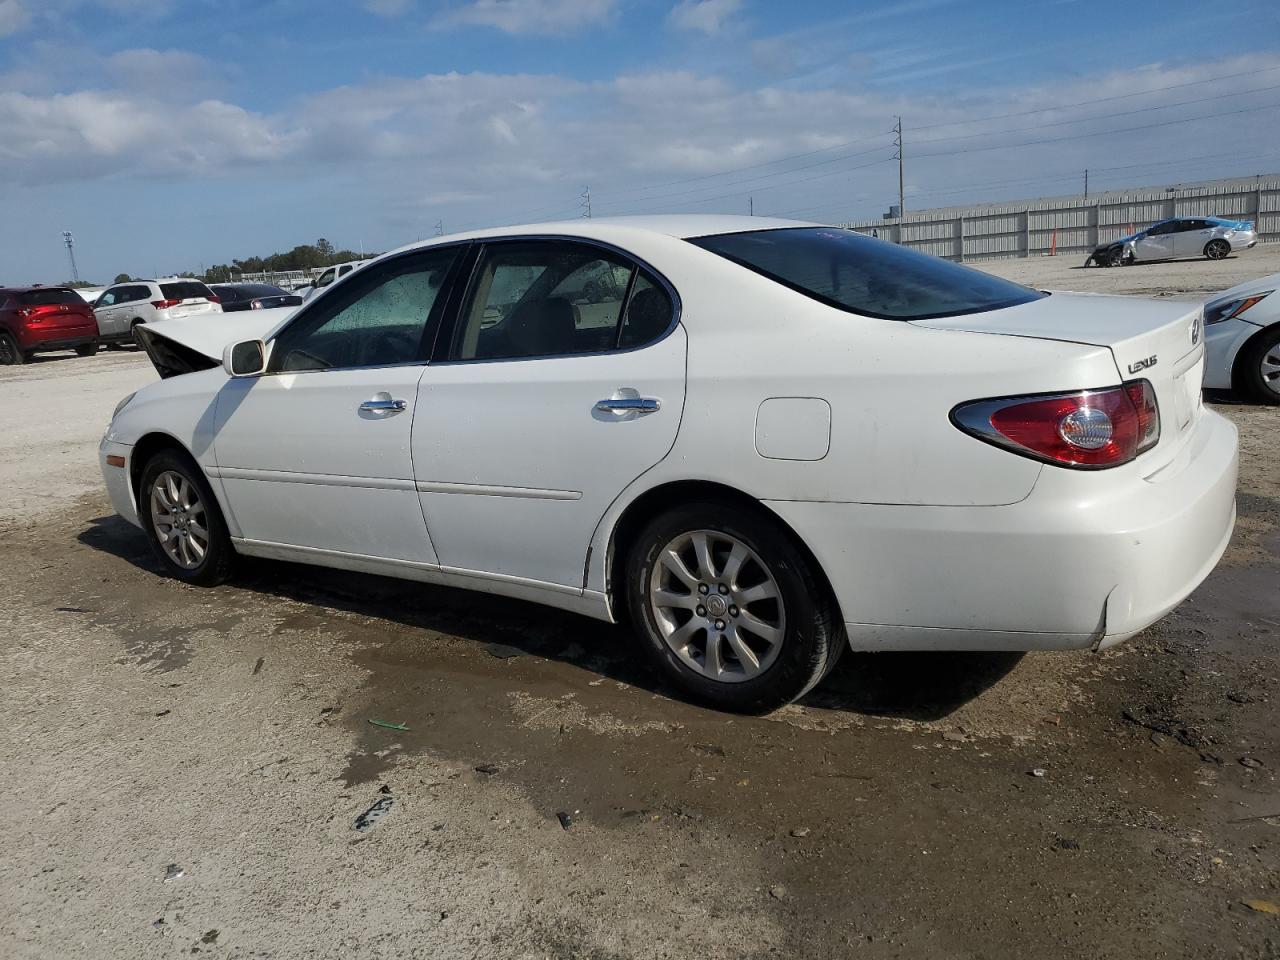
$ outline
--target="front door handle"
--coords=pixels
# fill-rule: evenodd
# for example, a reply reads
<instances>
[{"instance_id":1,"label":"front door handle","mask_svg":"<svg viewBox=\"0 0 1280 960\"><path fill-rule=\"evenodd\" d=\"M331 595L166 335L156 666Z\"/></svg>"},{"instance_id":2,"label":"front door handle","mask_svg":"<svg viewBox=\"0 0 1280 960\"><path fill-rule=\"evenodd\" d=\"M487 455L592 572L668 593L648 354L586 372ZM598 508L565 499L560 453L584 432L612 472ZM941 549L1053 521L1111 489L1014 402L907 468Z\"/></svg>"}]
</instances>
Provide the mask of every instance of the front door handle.
<instances>
[{"instance_id":1,"label":"front door handle","mask_svg":"<svg viewBox=\"0 0 1280 960\"><path fill-rule=\"evenodd\" d=\"M358 410L369 412L401 412L408 408L405 400L395 399L384 396L379 396L361 403Z\"/></svg>"},{"instance_id":2,"label":"front door handle","mask_svg":"<svg viewBox=\"0 0 1280 960\"><path fill-rule=\"evenodd\" d=\"M650 412L660 409L660 400L655 398L635 397L622 397L600 400L595 405L595 409L602 412L627 412L631 411Z\"/></svg>"}]
</instances>

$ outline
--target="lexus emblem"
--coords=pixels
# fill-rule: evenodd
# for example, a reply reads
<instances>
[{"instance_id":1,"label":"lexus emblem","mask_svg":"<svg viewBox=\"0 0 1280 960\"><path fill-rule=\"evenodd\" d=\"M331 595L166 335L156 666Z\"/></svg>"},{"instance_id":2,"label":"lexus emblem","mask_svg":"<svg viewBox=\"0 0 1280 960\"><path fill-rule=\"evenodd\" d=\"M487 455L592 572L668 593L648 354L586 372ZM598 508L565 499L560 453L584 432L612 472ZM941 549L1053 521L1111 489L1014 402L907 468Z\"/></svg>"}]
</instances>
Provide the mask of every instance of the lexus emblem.
<instances>
[{"instance_id":1,"label":"lexus emblem","mask_svg":"<svg viewBox=\"0 0 1280 960\"><path fill-rule=\"evenodd\" d=\"M1201 316L1197 315L1193 320L1189 332L1192 346L1198 345L1201 339L1203 321Z\"/></svg>"}]
</instances>

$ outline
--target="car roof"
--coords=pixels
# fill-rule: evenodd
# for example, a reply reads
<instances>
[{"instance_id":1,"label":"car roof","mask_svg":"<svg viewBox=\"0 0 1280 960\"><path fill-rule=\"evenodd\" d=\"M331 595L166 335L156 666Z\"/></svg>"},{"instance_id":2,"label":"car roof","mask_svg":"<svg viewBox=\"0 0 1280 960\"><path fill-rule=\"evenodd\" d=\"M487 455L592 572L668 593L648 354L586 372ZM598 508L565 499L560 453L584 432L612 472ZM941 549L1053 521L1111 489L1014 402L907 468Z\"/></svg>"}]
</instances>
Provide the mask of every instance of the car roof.
<instances>
[{"instance_id":1,"label":"car roof","mask_svg":"<svg viewBox=\"0 0 1280 960\"><path fill-rule=\"evenodd\" d=\"M407 245L389 252L397 253L449 243L470 240L527 236L555 236L619 242L639 234L659 235L679 239L688 239L711 235L781 229L822 226L816 223L775 218L734 215L670 214L660 215L584 218L496 227L461 232Z\"/></svg>"},{"instance_id":2,"label":"car roof","mask_svg":"<svg viewBox=\"0 0 1280 960\"><path fill-rule=\"evenodd\" d=\"M10 286L0 287L0 292L7 293L16 293L16 294L47 290L70 291L74 292L73 288L61 285L30 285L26 286Z\"/></svg>"}]
</instances>

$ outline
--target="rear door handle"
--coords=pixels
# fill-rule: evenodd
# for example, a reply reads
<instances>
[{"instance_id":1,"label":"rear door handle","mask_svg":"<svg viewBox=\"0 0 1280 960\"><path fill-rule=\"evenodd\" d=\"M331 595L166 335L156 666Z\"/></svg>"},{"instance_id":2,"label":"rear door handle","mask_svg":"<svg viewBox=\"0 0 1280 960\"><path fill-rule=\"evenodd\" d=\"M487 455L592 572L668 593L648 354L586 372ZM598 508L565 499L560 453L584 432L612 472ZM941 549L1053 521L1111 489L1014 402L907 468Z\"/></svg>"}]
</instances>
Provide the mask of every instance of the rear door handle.
<instances>
[{"instance_id":1,"label":"rear door handle","mask_svg":"<svg viewBox=\"0 0 1280 960\"><path fill-rule=\"evenodd\" d=\"M407 404L404 400L379 397L362 402L359 408L362 411L375 412L401 412L407 409Z\"/></svg>"},{"instance_id":2,"label":"rear door handle","mask_svg":"<svg viewBox=\"0 0 1280 960\"><path fill-rule=\"evenodd\" d=\"M650 412L660 410L660 400L655 398L635 397L603 399L595 403L595 409L604 412L626 412L631 411Z\"/></svg>"}]
</instances>

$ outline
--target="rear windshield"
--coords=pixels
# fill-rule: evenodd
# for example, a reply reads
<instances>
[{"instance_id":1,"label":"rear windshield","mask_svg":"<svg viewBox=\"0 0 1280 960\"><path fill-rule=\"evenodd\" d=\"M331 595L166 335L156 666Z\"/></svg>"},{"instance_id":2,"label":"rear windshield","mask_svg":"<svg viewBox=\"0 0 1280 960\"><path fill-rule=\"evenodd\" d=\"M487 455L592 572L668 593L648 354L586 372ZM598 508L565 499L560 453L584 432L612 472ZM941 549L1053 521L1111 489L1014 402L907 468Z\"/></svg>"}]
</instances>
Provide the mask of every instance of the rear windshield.
<instances>
[{"instance_id":1,"label":"rear windshield","mask_svg":"<svg viewBox=\"0 0 1280 960\"><path fill-rule=\"evenodd\" d=\"M73 291L68 289L49 288L29 292L19 295L18 300L22 306L38 306L63 304L81 306L85 305L85 300Z\"/></svg>"},{"instance_id":2,"label":"rear windshield","mask_svg":"<svg viewBox=\"0 0 1280 960\"><path fill-rule=\"evenodd\" d=\"M211 291L202 283L195 281L161 283L160 285L164 299L180 299L207 298L211 297Z\"/></svg>"},{"instance_id":3,"label":"rear windshield","mask_svg":"<svg viewBox=\"0 0 1280 960\"><path fill-rule=\"evenodd\" d=\"M994 310L1041 299L1045 294L961 265L846 230L820 227L773 230L717 235L691 239L694 243L823 303L866 316L903 321L943 317Z\"/></svg>"}]
</instances>

